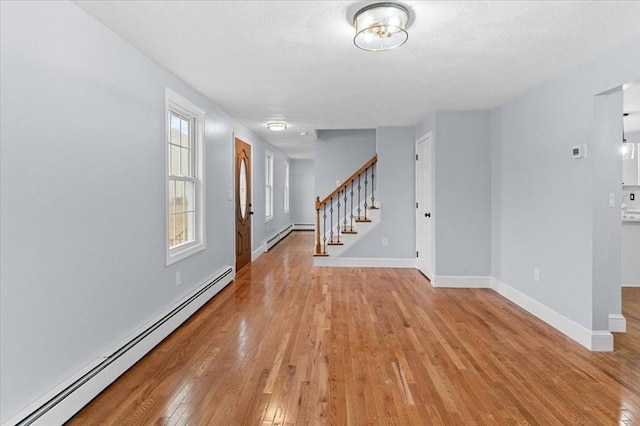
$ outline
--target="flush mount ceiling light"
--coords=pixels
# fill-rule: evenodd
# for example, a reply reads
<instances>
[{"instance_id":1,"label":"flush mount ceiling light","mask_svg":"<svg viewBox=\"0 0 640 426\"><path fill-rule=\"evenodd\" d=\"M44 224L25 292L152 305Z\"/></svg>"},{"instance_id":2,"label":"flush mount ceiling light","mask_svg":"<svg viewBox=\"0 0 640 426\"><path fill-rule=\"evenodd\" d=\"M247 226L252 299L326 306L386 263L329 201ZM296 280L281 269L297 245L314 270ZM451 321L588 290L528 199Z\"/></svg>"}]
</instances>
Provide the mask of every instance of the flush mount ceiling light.
<instances>
[{"instance_id":1,"label":"flush mount ceiling light","mask_svg":"<svg viewBox=\"0 0 640 426\"><path fill-rule=\"evenodd\" d=\"M368 5L361 9L355 14L353 24L356 30L356 34L354 38L354 44L361 49L369 51L383 51L392 49L402 45L408 40L408 34L406 28L409 18L409 12L407 8L399 4L390 2L383 2Z\"/></svg>"},{"instance_id":2,"label":"flush mount ceiling light","mask_svg":"<svg viewBox=\"0 0 640 426\"><path fill-rule=\"evenodd\" d=\"M267 123L267 128L272 131L282 131L287 129L287 123L283 122L271 122Z\"/></svg>"}]
</instances>

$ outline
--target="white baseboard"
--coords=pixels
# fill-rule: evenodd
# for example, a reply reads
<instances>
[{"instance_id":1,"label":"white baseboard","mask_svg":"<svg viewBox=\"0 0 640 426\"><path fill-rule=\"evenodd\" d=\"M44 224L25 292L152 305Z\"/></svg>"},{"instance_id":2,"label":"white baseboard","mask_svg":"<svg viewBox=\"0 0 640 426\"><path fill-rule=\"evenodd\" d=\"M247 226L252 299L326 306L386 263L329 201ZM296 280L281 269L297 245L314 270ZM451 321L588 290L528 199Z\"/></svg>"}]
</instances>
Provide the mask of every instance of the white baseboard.
<instances>
[{"instance_id":1,"label":"white baseboard","mask_svg":"<svg viewBox=\"0 0 640 426\"><path fill-rule=\"evenodd\" d=\"M224 268L193 291L181 299L164 313L150 321L131 334L105 355L89 363L77 373L3 423L2 426L11 426L21 423L32 425L56 425L63 424L102 391L175 330L210 299L232 281L236 273L231 266Z\"/></svg>"},{"instance_id":2,"label":"white baseboard","mask_svg":"<svg viewBox=\"0 0 640 426\"><path fill-rule=\"evenodd\" d=\"M313 224L294 224L293 226L293 230L312 231L316 230L315 229L315 225Z\"/></svg>"},{"instance_id":3,"label":"white baseboard","mask_svg":"<svg viewBox=\"0 0 640 426\"><path fill-rule=\"evenodd\" d=\"M488 276L441 276L435 275L431 281L433 287L444 288L491 288L491 282L492 278Z\"/></svg>"},{"instance_id":4,"label":"white baseboard","mask_svg":"<svg viewBox=\"0 0 640 426\"><path fill-rule=\"evenodd\" d=\"M632 283L630 284L626 283L628 284L623 284L622 287L640 287L640 283Z\"/></svg>"},{"instance_id":5,"label":"white baseboard","mask_svg":"<svg viewBox=\"0 0 640 426\"><path fill-rule=\"evenodd\" d=\"M590 346L585 346L590 350L596 352L610 352L614 350L614 336L608 331L593 331L589 330L591 334ZM568 337L574 338L570 336Z\"/></svg>"},{"instance_id":6,"label":"white baseboard","mask_svg":"<svg viewBox=\"0 0 640 426\"><path fill-rule=\"evenodd\" d=\"M330 257L314 257L314 266L337 267L370 267L393 268L415 268L415 259L389 258L335 258L328 256Z\"/></svg>"},{"instance_id":7,"label":"white baseboard","mask_svg":"<svg viewBox=\"0 0 640 426\"><path fill-rule=\"evenodd\" d=\"M503 296L561 332L590 350L595 351L613 351L613 335L608 331L591 330L562 315L545 305L525 294L498 280L493 278L491 284L491 288Z\"/></svg>"},{"instance_id":8,"label":"white baseboard","mask_svg":"<svg viewBox=\"0 0 640 426\"><path fill-rule=\"evenodd\" d=\"M267 251L266 246L264 243L259 246L252 252L252 256L251 260L254 261L259 257L265 252Z\"/></svg>"},{"instance_id":9,"label":"white baseboard","mask_svg":"<svg viewBox=\"0 0 640 426\"><path fill-rule=\"evenodd\" d=\"M626 321L625 317L621 314L609 314L609 332L619 332L623 333L626 332Z\"/></svg>"}]
</instances>

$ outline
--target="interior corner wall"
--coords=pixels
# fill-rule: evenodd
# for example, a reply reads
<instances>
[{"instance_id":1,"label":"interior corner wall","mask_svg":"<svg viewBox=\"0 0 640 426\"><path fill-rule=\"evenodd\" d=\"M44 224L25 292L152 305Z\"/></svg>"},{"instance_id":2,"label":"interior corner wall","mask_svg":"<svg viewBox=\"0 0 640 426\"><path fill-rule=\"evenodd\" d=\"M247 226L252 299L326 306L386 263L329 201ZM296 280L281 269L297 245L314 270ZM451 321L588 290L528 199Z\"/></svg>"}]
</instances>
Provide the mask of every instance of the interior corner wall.
<instances>
[{"instance_id":1,"label":"interior corner wall","mask_svg":"<svg viewBox=\"0 0 640 426\"><path fill-rule=\"evenodd\" d=\"M491 208L491 113L487 111L436 111L434 124L435 130L435 154L433 163L435 168L435 213L436 275L441 276L480 276L485 277L491 275L491 231L492 227Z\"/></svg>"},{"instance_id":2,"label":"interior corner wall","mask_svg":"<svg viewBox=\"0 0 640 426\"><path fill-rule=\"evenodd\" d=\"M346 130L318 130L315 148L315 195L322 199L335 189L337 180L342 181L347 178L376 154L376 129L348 129Z\"/></svg>"},{"instance_id":3,"label":"interior corner wall","mask_svg":"<svg viewBox=\"0 0 640 426\"><path fill-rule=\"evenodd\" d=\"M314 160L299 160L295 159L290 161L290 187L291 217L293 223L299 225L315 225L315 199L316 195L314 178Z\"/></svg>"},{"instance_id":4,"label":"interior corner wall","mask_svg":"<svg viewBox=\"0 0 640 426\"><path fill-rule=\"evenodd\" d=\"M507 102L493 112L492 177L492 214L494 218L493 243L493 276L501 281L588 329L607 330L607 326L593 320L594 306L601 302L593 298L598 292L593 290L594 278L593 273L594 235L593 228L602 222L594 205L608 205L608 197L595 196L590 185L596 171L588 152L594 151L594 95L640 78L640 40L635 39L569 71L552 81L537 87ZM587 144L587 159L577 160L572 158L572 146ZM602 172L619 179L617 165L610 164L608 170ZM540 268L540 282L534 281L534 268ZM620 188L611 188L609 192L616 192ZM620 210L619 198L615 205Z\"/></svg>"},{"instance_id":5,"label":"interior corner wall","mask_svg":"<svg viewBox=\"0 0 640 426\"><path fill-rule=\"evenodd\" d=\"M376 198L380 204L381 222L365 236L346 251L341 257L356 258L415 259L415 129L411 127L383 127L377 129L377 145L378 161L376 169ZM388 238L388 246L382 246L382 238Z\"/></svg>"},{"instance_id":6,"label":"interior corner wall","mask_svg":"<svg viewBox=\"0 0 640 426\"><path fill-rule=\"evenodd\" d=\"M234 200L227 195L233 192L233 134L251 142L254 149L254 164L264 164L265 141L235 121L209 100L110 31L71 2L2 2L0 13L0 183L0 418L3 422L102 355L135 330L164 311L227 265L234 265ZM165 86L173 90L205 110L206 228L206 250L165 267L165 166L164 119ZM254 203L264 213L264 166L254 169ZM261 241L268 235L265 227L254 229L254 240ZM276 157L276 168L285 160L278 150L271 148ZM276 173L276 195L283 188ZM176 271L180 271L182 284L176 287ZM274 203L282 204L281 195Z\"/></svg>"},{"instance_id":7,"label":"interior corner wall","mask_svg":"<svg viewBox=\"0 0 640 426\"><path fill-rule=\"evenodd\" d=\"M491 216L491 275L495 278L502 275L502 266L500 262L501 256L501 246L497 243L501 240L499 233L502 229L501 225L502 219L502 180L501 182L503 161L502 154L503 150L501 146L502 140L501 132L502 122L501 108L498 107L493 110L491 114Z\"/></svg>"}]
</instances>

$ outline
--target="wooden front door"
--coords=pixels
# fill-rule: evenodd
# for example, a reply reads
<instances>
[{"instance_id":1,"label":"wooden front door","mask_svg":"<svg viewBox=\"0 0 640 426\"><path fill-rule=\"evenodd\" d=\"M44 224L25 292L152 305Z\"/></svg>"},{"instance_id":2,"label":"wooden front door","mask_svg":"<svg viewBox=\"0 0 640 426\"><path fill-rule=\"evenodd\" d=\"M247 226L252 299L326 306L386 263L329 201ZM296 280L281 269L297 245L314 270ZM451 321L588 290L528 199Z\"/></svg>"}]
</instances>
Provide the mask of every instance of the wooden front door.
<instances>
[{"instance_id":1,"label":"wooden front door","mask_svg":"<svg viewBox=\"0 0 640 426\"><path fill-rule=\"evenodd\" d=\"M253 214L251 200L251 146L236 137L235 142L235 226L236 241L235 243L236 249L236 272L240 271L246 265L251 262L252 253L251 234L251 219Z\"/></svg>"}]
</instances>

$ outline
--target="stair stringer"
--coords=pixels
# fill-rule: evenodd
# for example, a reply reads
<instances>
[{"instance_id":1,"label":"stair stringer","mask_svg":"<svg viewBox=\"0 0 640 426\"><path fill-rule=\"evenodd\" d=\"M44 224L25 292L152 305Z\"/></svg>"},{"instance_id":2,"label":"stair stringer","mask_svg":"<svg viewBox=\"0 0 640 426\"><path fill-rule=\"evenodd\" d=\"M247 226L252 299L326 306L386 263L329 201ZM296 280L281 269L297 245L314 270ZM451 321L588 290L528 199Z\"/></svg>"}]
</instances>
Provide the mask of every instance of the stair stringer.
<instances>
[{"instance_id":1,"label":"stair stringer","mask_svg":"<svg viewBox=\"0 0 640 426\"><path fill-rule=\"evenodd\" d=\"M372 222L359 222L355 225L356 227L357 234L339 234L344 245L339 245L331 246L327 245L326 249L328 256L314 257L314 266L342 266L339 260L345 252L357 242L361 240L381 223L381 209L376 209L372 210L367 210L367 216Z\"/></svg>"}]
</instances>

